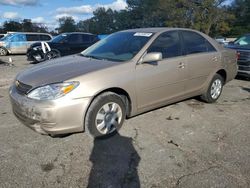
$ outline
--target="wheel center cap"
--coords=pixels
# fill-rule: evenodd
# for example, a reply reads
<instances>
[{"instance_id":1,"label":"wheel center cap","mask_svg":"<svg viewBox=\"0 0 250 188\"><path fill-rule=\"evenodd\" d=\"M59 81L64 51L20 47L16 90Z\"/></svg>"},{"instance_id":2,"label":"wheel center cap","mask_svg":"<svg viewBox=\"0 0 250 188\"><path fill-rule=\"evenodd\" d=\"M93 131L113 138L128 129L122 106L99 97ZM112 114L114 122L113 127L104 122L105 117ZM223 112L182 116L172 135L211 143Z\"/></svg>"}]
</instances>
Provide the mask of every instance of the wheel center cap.
<instances>
[{"instance_id":1,"label":"wheel center cap","mask_svg":"<svg viewBox=\"0 0 250 188\"><path fill-rule=\"evenodd\" d=\"M108 113L105 118L107 122L108 121L111 121L112 117L112 114L110 113Z\"/></svg>"}]
</instances>

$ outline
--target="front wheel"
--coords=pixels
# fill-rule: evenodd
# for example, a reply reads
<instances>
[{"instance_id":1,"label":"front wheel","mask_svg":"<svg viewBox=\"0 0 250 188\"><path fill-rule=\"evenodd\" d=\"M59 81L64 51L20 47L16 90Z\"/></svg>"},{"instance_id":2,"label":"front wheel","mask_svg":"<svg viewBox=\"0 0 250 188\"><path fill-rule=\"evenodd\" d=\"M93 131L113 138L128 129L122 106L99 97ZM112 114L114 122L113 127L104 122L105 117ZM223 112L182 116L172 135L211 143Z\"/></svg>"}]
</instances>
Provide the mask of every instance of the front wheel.
<instances>
[{"instance_id":1,"label":"front wheel","mask_svg":"<svg viewBox=\"0 0 250 188\"><path fill-rule=\"evenodd\" d=\"M5 48L0 48L0 56L5 56L9 53L8 52Z\"/></svg>"},{"instance_id":2,"label":"front wheel","mask_svg":"<svg viewBox=\"0 0 250 188\"><path fill-rule=\"evenodd\" d=\"M222 92L224 81L224 80L221 75L217 74L216 73L212 80L209 86L207 91L201 96L202 99L208 103L213 103L217 101L220 96Z\"/></svg>"},{"instance_id":3,"label":"front wheel","mask_svg":"<svg viewBox=\"0 0 250 188\"><path fill-rule=\"evenodd\" d=\"M92 103L91 104L87 112L85 119L85 125L88 131L94 138L101 137L110 136L116 133L121 127L124 121L125 117L125 105L121 97L118 95L114 93L110 92L106 92L96 97Z\"/></svg>"}]
</instances>

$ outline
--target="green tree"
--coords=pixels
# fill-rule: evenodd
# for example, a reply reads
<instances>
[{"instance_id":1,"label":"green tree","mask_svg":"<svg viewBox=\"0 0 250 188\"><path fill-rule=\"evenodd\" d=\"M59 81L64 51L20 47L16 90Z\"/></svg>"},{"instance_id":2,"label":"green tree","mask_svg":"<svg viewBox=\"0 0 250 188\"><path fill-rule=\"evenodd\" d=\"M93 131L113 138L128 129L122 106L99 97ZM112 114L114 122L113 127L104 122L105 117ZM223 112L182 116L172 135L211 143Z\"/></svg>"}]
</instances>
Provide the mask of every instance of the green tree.
<instances>
[{"instance_id":1,"label":"green tree","mask_svg":"<svg viewBox=\"0 0 250 188\"><path fill-rule=\"evenodd\" d=\"M59 33L68 32L73 32L77 31L77 27L74 19L72 18L74 17L63 17L58 20L59 22L59 27L55 29L58 30Z\"/></svg>"},{"instance_id":2,"label":"green tree","mask_svg":"<svg viewBox=\"0 0 250 188\"><path fill-rule=\"evenodd\" d=\"M3 25L3 29L5 32L12 31L21 31L22 27L22 24L16 21L5 21Z\"/></svg>"},{"instance_id":3,"label":"green tree","mask_svg":"<svg viewBox=\"0 0 250 188\"><path fill-rule=\"evenodd\" d=\"M235 19L232 24L232 29L228 34L236 37L243 34L248 33L250 32L250 0L235 0L229 8L229 10L234 16L235 14Z\"/></svg>"}]
</instances>

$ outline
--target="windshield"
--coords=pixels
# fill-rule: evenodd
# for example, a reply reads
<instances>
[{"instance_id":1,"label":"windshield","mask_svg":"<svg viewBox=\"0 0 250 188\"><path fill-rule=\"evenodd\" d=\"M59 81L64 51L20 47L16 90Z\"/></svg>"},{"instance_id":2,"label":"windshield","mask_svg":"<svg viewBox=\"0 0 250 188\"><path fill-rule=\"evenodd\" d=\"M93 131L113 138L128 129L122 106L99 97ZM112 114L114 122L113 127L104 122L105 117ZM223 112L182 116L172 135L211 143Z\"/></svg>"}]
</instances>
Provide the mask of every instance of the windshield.
<instances>
[{"instance_id":1,"label":"windshield","mask_svg":"<svg viewBox=\"0 0 250 188\"><path fill-rule=\"evenodd\" d=\"M243 36L237 39L234 43L235 45L244 46L250 45L250 35L247 35Z\"/></svg>"},{"instance_id":2,"label":"windshield","mask_svg":"<svg viewBox=\"0 0 250 188\"><path fill-rule=\"evenodd\" d=\"M12 34L7 34L7 35L0 39L0 41L7 41L14 35Z\"/></svg>"},{"instance_id":3,"label":"windshield","mask_svg":"<svg viewBox=\"0 0 250 188\"><path fill-rule=\"evenodd\" d=\"M109 37L108 37L100 41L94 45L82 52L82 56L90 57L98 59L103 59L115 61L126 61L132 59L142 48L149 40L152 37L153 33L146 33L126 32L121 32L110 35Z\"/></svg>"},{"instance_id":4,"label":"windshield","mask_svg":"<svg viewBox=\"0 0 250 188\"><path fill-rule=\"evenodd\" d=\"M59 43L63 41L67 38L68 34L61 34L52 39L52 42L57 43Z\"/></svg>"}]
</instances>

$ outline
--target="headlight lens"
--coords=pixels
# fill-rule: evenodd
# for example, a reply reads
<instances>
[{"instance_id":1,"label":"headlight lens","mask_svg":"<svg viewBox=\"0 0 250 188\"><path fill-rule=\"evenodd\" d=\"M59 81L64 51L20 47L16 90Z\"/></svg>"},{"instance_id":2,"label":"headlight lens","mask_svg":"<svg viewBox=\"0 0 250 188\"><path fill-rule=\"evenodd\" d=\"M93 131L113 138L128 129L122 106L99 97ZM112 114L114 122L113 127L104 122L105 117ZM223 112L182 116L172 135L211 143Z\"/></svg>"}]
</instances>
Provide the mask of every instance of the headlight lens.
<instances>
[{"instance_id":1,"label":"headlight lens","mask_svg":"<svg viewBox=\"0 0 250 188\"><path fill-rule=\"evenodd\" d=\"M73 82L60 83L52 84L48 85L37 88L31 91L28 95L28 97L32 99L43 100L54 100L59 98L65 95L75 89L79 84L79 82L75 82L75 81Z\"/></svg>"}]
</instances>

